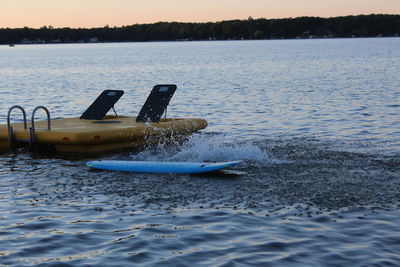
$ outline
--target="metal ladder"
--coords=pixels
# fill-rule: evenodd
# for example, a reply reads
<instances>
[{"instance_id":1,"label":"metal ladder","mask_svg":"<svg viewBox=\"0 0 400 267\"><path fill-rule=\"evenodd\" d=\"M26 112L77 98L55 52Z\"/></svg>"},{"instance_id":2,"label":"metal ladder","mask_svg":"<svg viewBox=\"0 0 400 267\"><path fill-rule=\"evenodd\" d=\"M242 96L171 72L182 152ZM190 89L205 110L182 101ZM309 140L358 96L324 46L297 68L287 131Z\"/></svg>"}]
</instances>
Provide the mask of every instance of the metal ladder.
<instances>
[{"instance_id":1,"label":"metal ladder","mask_svg":"<svg viewBox=\"0 0 400 267\"><path fill-rule=\"evenodd\" d=\"M35 114L37 110L42 109L46 112L47 118L47 126L48 130L51 130L51 128L50 113L47 108L43 106L37 106L32 112L31 120L30 135L30 139L29 144L30 150L33 150L33 145L36 141L35 131L34 118Z\"/></svg>"},{"instance_id":2,"label":"metal ladder","mask_svg":"<svg viewBox=\"0 0 400 267\"><path fill-rule=\"evenodd\" d=\"M12 110L16 109L20 109L22 111L24 123L24 129L27 129L26 113L22 106L17 105L15 105L10 108L9 108L7 116L7 123L8 137L9 147L11 151L14 148L15 142L14 143L15 140L13 136L13 127L11 126L10 119L11 114Z\"/></svg>"},{"instance_id":3,"label":"metal ladder","mask_svg":"<svg viewBox=\"0 0 400 267\"><path fill-rule=\"evenodd\" d=\"M29 129L29 147L32 152L33 148L33 145L36 141L35 131L36 133L35 124L35 115L37 110L42 109L46 112L47 120L47 129L51 131L51 126L50 113L48 109L46 107L42 106L38 106L32 111L31 122L31 126ZM13 127L11 126L10 119L11 111L16 108L21 110L23 114L24 124L24 129L27 129L27 125L26 114L25 110L20 106L19 105L15 105L8 109L7 121L8 137L9 145L10 149L13 149L15 145L15 139L13 136Z\"/></svg>"}]
</instances>

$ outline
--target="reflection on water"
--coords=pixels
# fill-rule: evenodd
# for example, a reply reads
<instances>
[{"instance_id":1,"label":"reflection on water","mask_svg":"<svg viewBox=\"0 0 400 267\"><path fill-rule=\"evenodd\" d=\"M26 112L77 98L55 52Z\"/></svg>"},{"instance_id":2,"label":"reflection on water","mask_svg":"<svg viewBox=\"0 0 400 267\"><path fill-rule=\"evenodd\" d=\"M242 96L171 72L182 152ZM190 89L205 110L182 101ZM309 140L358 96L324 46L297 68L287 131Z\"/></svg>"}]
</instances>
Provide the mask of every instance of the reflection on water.
<instances>
[{"instance_id":1,"label":"reflection on water","mask_svg":"<svg viewBox=\"0 0 400 267\"><path fill-rule=\"evenodd\" d=\"M400 82L398 78L400 38L372 39L244 41L236 42L196 42L46 45L19 46L12 49L0 45L0 118L4 123L8 106L21 103L29 113L36 105L45 105L50 109L53 118L79 116L103 89L123 89L126 93L116 107L119 114L137 114L152 86L157 83L175 83L179 86L167 113L174 117L201 117L208 120L210 127L181 144L155 147L139 152L99 156L106 159L180 161L219 161L243 159L245 163L230 170L203 175L136 174L90 170L85 165L87 159L71 158L50 158L28 153L4 154L0 158L0 266L26 266L38 264L56 266L194 265L239 265L322 266L326 265L351 266L377 265L384 266L399 265L400 131Z\"/></svg>"}]
</instances>

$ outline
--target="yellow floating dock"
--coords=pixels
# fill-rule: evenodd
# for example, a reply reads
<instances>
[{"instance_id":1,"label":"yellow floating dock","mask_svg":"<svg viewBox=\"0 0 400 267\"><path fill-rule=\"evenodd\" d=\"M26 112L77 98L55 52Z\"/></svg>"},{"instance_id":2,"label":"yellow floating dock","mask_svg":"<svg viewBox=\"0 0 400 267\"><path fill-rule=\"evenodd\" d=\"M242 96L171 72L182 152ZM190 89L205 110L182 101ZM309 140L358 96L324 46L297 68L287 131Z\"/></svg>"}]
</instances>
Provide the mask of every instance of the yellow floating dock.
<instances>
[{"instance_id":1,"label":"yellow floating dock","mask_svg":"<svg viewBox=\"0 0 400 267\"><path fill-rule=\"evenodd\" d=\"M37 106L32 112L30 123L28 123L26 113L23 107L16 105L9 108L6 125L0 125L0 148L13 148L20 145L29 145L30 149L39 148L54 149L59 152L82 153L104 152L129 148L138 148L157 143L165 143L178 138L184 137L207 127L207 123L204 119L182 118L161 118L166 112L167 107L177 87L173 84L161 84L154 86L137 117L131 116L118 116L113 106L125 92L121 90L104 90L79 118L51 119L49 110L43 106ZM23 117L23 123L11 123L11 112L16 109L21 110ZM35 112L41 109L46 112L47 120L35 122ZM115 116L106 115L110 109L114 110Z\"/></svg>"},{"instance_id":2,"label":"yellow floating dock","mask_svg":"<svg viewBox=\"0 0 400 267\"><path fill-rule=\"evenodd\" d=\"M34 142L35 146L49 146L54 147L56 151L62 152L83 153L103 152L131 148L137 148L159 142L164 142L174 137L184 137L207 127L207 122L203 119L188 118L182 119L162 119L158 122L153 123L147 122L136 122L136 117L120 116L107 116L100 120L84 120L79 118L51 119L51 130L47 130L48 121L35 121ZM23 123L13 123L11 136L13 144L29 144L31 141L30 124L25 128ZM6 125L0 125L0 147L8 148L10 144L9 130Z\"/></svg>"}]
</instances>

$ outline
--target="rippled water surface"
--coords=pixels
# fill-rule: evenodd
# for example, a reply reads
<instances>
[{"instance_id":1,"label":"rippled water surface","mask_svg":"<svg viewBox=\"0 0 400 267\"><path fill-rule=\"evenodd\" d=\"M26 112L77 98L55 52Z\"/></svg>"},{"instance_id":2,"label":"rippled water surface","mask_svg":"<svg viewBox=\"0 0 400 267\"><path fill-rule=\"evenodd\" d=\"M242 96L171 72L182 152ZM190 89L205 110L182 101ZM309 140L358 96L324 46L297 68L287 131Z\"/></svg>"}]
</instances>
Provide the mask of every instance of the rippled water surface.
<instances>
[{"instance_id":1,"label":"rippled water surface","mask_svg":"<svg viewBox=\"0 0 400 267\"><path fill-rule=\"evenodd\" d=\"M183 143L154 147L141 151L97 156L103 159L183 161L221 161L243 159L244 163L230 170L204 175L157 175L94 171L85 166L86 159L57 156L52 158L22 151L0 155L0 266L51 266L204 265L339 266L400 266L400 60L400 38L363 39L238 41L39 45L0 46L0 120L5 124L8 107L17 104L24 106L29 115L36 105L46 105L54 118L79 116L101 91L107 89L120 89L126 92L116 106L117 113L124 115L136 115L154 84L175 83L178 88L168 110L168 117L202 117L209 122L208 128ZM20 120L16 111L12 121Z\"/></svg>"}]
</instances>

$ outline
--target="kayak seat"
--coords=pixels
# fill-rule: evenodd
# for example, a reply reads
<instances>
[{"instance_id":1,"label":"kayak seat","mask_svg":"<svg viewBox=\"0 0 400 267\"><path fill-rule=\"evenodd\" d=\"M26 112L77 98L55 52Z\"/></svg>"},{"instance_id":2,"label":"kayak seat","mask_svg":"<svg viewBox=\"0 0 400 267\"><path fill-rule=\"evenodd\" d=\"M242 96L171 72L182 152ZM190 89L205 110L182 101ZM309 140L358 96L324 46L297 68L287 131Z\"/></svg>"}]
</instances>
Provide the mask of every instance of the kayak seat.
<instances>
[{"instance_id":1,"label":"kayak seat","mask_svg":"<svg viewBox=\"0 0 400 267\"><path fill-rule=\"evenodd\" d=\"M81 116L80 119L93 120L101 120L107 113L111 108L114 108L115 103L119 100L124 93L124 91L122 90L104 90L88 108Z\"/></svg>"},{"instance_id":2,"label":"kayak seat","mask_svg":"<svg viewBox=\"0 0 400 267\"><path fill-rule=\"evenodd\" d=\"M138 115L135 122L159 122L162 115L165 111L177 87L176 85L168 84L162 84L154 86Z\"/></svg>"}]
</instances>

